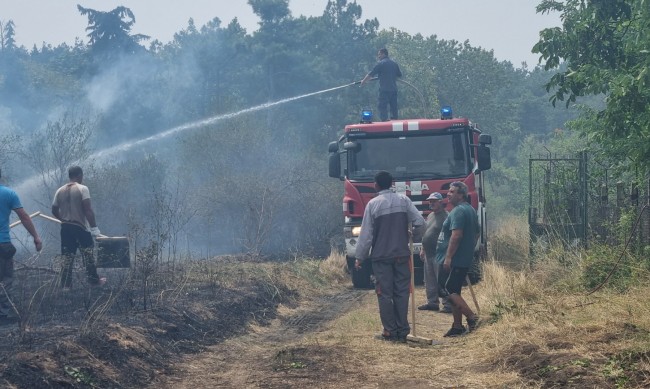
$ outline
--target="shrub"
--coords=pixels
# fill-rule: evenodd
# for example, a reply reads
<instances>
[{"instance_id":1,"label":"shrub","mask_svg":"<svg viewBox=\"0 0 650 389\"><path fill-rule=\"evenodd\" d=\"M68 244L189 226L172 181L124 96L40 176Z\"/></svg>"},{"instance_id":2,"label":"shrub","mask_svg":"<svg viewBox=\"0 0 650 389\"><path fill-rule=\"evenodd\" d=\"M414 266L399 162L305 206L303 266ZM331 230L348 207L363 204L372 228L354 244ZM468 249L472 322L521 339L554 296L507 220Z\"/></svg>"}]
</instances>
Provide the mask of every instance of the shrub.
<instances>
[{"instance_id":1,"label":"shrub","mask_svg":"<svg viewBox=\"0 0 650 389\"><path fill-rule=\"evenodd\" d=\"M612 273L608 280L606 286L621 291L626 290L633 282L635 275L632 270L637 260L626 252L617 266L623 248L619 246L594 245L587 251L582 263L581 279L584 286L590 290L597 287L606 280L610 272Z\"/></svg>"}]
</instances>

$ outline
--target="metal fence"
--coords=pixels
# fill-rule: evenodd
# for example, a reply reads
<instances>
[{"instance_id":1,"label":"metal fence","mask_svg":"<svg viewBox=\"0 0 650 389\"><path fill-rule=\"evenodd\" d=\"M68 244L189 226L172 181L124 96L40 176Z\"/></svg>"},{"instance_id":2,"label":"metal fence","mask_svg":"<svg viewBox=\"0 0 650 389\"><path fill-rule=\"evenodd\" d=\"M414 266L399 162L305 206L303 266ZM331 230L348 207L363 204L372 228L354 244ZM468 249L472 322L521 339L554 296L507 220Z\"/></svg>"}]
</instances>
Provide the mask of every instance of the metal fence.
<instances>
[{"instance_id":1,"label":"metal fence","mask_svg":"<svg viewBox=\"0 0 650 389\"><path fill-rule=\"evenodd\" d=\"M641 252L645 247L650 246L650 200L650 179L646 179L645 185L641 186L638 182L630 181L617 181L611 185L605 181L600 185L598 194L590 208L590 224L591 228L590 239L607 244L616 245L625 244L629 239L631 251Z\"/></svg>"},{"instance_id":2,"label":"metal fence","mask_svg":"<svg viewBox=\"0 0 650 389\"><path fill-rule=\"evenodd\" d=\"M605 165L596 160L590 161L585 151L572 156L559 156L550 154L529 158L529 202L528 217L531 243L530 250L532 255L536 247L550 241L561 241L565 246L576 247L588 247L590 243L597 242L612 245L624 244L630 241L630 250L640 252L647 250L650 244L650 175L642 181L634 178L625 179L613 178Z\"/></svg>"}]
</instances>

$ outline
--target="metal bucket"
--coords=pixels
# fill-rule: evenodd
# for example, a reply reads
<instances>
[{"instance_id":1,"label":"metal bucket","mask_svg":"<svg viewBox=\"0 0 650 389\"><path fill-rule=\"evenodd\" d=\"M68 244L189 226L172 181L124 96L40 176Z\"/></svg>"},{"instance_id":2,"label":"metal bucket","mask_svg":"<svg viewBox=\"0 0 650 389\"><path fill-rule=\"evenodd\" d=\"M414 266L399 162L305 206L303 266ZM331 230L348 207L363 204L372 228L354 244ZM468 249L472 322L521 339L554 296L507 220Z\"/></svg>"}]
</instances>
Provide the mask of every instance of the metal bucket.
<instances>
[{"instance_id":1,"label":"metal bucket","mask_svg":"<svg viewBox=\"0 0 650 389\"><path fill-rule=\"evenodd\" d=\"M96 237L97 247L97 268L130 268L130 249L129 242L127 237Z\"/></svg>"}]
</instances>

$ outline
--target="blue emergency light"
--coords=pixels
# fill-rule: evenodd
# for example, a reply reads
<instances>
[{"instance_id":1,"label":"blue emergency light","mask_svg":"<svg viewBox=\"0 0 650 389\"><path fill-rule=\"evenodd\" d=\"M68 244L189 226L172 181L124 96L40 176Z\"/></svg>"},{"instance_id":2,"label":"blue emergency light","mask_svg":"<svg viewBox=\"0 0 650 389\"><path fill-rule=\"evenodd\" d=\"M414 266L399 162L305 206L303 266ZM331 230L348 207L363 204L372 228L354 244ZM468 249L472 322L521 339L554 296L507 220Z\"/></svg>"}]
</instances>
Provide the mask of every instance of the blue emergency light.
<instances>
[{"instance_id":1,"label":"blue emergency light","mask_svg":"<svg viewBox=\"0 0 650 389\"><path fill-rule=\"evenodd\" d=\"M363 110L361 116L361 123L371 123L372 121L372 110Z\"/></svg>"},{"instance_id":2,"label":"blue emergency light","mask_svg":"<svg viewBox=\"0 0 650 389\"><path fill-rule=\"evenodd\" d=\"M449 106L443 106L441 109L441 119L445 120L450 119L452 119L452 108Z\"/></svg>"}]
</instances>

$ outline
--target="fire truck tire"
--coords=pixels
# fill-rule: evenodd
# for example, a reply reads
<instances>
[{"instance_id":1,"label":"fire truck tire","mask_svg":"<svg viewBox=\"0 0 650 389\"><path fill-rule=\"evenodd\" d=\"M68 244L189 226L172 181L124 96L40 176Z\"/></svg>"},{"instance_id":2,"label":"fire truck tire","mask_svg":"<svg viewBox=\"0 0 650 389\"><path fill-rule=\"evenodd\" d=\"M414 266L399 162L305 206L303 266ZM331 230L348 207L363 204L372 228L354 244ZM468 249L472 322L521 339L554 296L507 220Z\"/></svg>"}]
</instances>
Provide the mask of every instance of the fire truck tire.
<instances>
[{"instance_id":1,"label":"fire truck tire","mask_svg":"<svg viewBox=\"0 0 650 389\"><path fill-rule=\"evenodd\" d=\"M352 283L354 288L361 289L374 289L374 283L371 278L372 272L372 266L371 261L365 261L362 267L358 270L354 268L354 258L347 257L348 269L351 275Z\"/></svg>"}]
</instances>

